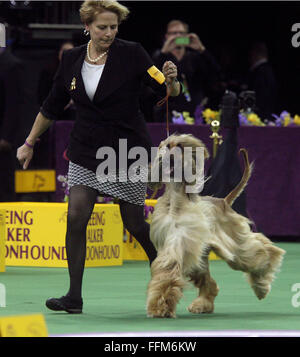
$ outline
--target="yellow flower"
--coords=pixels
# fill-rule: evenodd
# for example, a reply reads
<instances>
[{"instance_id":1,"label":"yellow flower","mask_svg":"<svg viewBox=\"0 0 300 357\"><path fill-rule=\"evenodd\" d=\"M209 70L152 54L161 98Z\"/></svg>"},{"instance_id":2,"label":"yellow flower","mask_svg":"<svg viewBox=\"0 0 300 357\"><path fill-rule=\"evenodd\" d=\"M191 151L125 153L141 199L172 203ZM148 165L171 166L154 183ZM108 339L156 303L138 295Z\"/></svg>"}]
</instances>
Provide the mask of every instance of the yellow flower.
<instances>
[{"instance_id":1,"label":"yellow flower","mask_svg":"<svg viewBox=\"0 0 300 357\"><path fill-rule=\"evenodd\" d=\"M300 116L299 115L295 115L294 120L294 122L296 125L300 125Z\"/></svg>"},{"instance_id":2,"label":"yellow flower","mask_svg":"<svg viewBox=\"0 0 300 357\"><path fill-rule=\"evenodd\" d=\"M194 118L190 117L187 117L185 120L186 123L191 125L194 124Z\"/></svg>"},{"instance_id":3,"label":"yellow flower","mask_svg":"<svg viewBox=\"0 0 300 357\"><path fill-rule=\"evenodd\" d=\"M284 116L283 126L287 126L291 123L291 119L290 114L286 114L288 115Z\"/></svg>"},{"instance_id":4,"label":"yellow flower","mask_svg":"<svg viewBox=\"0 0 300 357\"><path fill-rule=\"evenodd\" d=\"M265 125L258 116L257 114L253 113L252 113L248 115L247 119L252 125L257 126L265 126Z\"/></svg>"},{"instance_id":5,"label":"yellow flower","mask_svg":"<svg viewBox=\"0 0 300 357\"><path fill-rule=\"evenodd\" d=\"M190 113L189 112L185 112L185 111L181 114L183 114L184 119L187 125L188 124L192 124L190 125L194 124L194 118L190 116Z\"/></svg>"},{"instance_id":6,"label":"yellow flower","mask_svg":"<svg viewBox=\"0 0 300 357\"><path fill-rule=\"evenodd\" d=\"M211 109L208 108L206 109L202 112L203 117L205 118L205 122L208 124L210 124L212 120L216 119L216 118L219 113L216 111L211 110Z\"/></svg>"}]
</instances>

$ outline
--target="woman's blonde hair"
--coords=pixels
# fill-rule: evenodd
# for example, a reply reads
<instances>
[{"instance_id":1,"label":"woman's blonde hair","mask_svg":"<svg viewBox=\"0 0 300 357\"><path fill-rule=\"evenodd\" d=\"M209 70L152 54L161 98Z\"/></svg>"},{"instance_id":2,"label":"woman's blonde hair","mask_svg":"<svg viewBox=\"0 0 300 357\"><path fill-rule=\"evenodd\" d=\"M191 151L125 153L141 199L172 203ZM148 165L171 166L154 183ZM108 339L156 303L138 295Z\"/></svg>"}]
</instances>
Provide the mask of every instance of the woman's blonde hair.
<instances>
[{"instance_id":1,"label":"woman's blonde hair","mask_svg":"<svg viewBox=\"0 0 300 357\"><path fill-rule=\"evenodd\" d=\"M95 1L85 0L81 6L79 11L81 20L84 24L88 24L92 23L97 15L103 12L108 11L112 12L116 14L118 18L118 24L124 21L128 16L130 12L128 8L122 5L118 1L112 0L103 0Z\"/></svg>"}]
</instances>

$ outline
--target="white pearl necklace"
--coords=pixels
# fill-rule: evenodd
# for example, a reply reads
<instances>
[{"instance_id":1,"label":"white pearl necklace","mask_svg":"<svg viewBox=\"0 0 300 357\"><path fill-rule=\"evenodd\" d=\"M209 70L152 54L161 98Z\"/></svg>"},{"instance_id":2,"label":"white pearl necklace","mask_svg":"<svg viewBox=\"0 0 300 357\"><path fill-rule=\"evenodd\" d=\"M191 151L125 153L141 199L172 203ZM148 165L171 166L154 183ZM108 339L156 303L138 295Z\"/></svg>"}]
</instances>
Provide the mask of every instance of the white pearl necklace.
<instances>
[{"instance_id":1,"label":"white pearl necklace","mask_svg":"<svg viewBox=\"0 0 300 357\"><path fill-rule=\"evenodd\" d=\"M92 59L89 54L90 50L90 46L91 40L88 42L87 49L87 57L90 62L95 63L98 61L108 53L108 50L100 55L95 59Z\"/></svg>"}]
</instances>

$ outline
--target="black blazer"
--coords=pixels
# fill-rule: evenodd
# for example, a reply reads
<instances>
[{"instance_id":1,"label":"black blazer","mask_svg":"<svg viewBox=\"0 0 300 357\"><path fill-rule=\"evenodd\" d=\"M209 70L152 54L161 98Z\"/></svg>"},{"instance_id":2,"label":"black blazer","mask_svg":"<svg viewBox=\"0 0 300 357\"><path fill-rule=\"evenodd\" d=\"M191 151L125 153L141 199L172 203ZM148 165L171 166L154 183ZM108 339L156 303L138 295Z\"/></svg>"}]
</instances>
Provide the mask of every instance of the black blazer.
<instances>
[{"instance_id":1,"label":"black blazer","mask_svg":"<svg viewBox=\"0 0 300 357\"><path fill-rule=\"evenodd\" d=\"M82 66L86 55L87 45L83 45L67 51L63 55L61 63L55 77L53 86L41 109L41 113L48 119L55 120L60 116L71 97L75 104L77 113L75 123L71 133L67 153L68 158L75 163L96 172L97 167L101 161L96 159L96 152L100 147L107 146L114 148L118 155L119 139L127 139L128 150L135 146L142 146L147 150L150 161L151 140L147 130L145 121L139 107L139 99L142 82L152 86L159 94L158 98L165 96L165 85L159 85L148 75L147 69L153 65L153 61L140 44L119 39L115 39L110 47L106 63L92 102L86 94L81 73Z\"/></svg>"}]
</instances>

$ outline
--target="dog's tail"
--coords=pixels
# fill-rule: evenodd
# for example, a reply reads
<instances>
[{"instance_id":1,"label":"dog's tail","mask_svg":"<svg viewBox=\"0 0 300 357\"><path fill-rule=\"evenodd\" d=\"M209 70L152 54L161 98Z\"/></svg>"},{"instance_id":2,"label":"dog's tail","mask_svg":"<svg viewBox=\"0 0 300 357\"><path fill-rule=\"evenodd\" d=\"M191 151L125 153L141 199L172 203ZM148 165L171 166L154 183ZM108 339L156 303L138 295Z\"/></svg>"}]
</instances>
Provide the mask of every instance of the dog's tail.
<instances>
[{"instance_id":1,"label":"dog's tail","mask_svg":"<svg viewBox=\"0 0 300 357\"><path fill-rule=\"evenodd\" d=\"M239 196L243 191L245 187L247 184L252 172L253 168L253 163L249 164L248 153L246 149L242 148L243 149L240 149L239 153L242 153L244 161L244 172L241 180L237 186L224 198L225 202L229 204L231 206L233 203Z\"/></svg>"}]
</instances>

